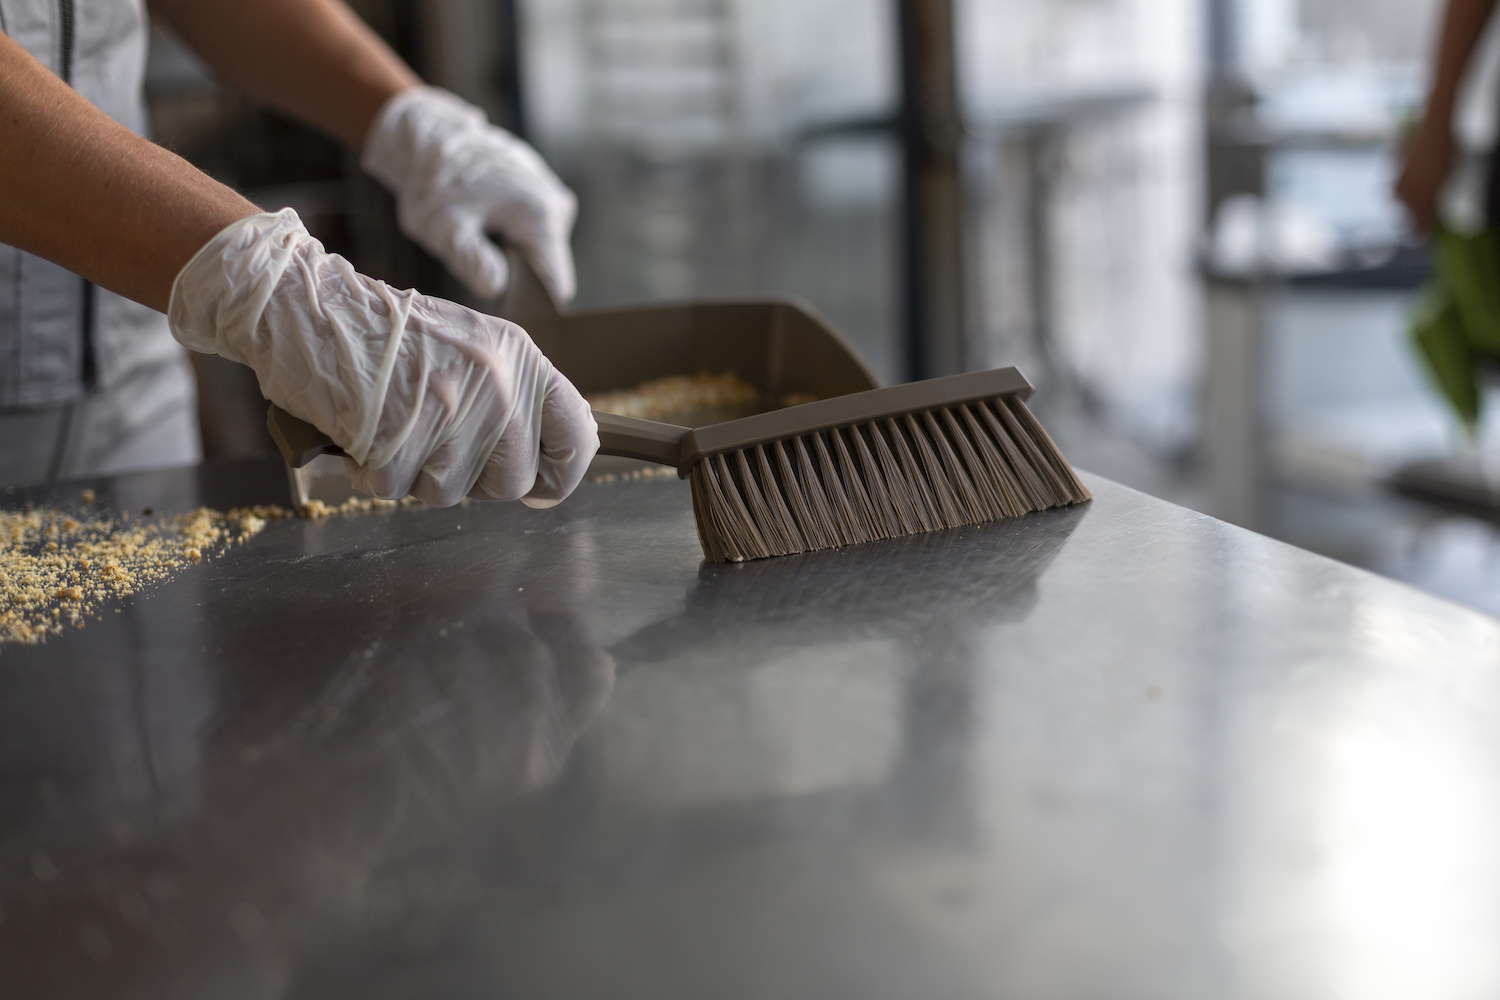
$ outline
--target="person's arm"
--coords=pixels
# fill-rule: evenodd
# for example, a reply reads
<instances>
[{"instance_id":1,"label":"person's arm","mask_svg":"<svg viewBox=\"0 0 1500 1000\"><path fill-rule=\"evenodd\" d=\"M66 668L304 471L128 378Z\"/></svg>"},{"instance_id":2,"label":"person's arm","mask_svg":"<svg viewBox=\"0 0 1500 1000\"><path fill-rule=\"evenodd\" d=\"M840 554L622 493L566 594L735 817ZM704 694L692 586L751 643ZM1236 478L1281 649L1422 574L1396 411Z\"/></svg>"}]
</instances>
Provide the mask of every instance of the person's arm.
<instances>
[{"instance_id":1,"label":"person's arm","mask_svg":"<svg viewBox=\"0 0 1500 1000\"><path fill-rule=\"evenodd\" d=\"M1429 94L1423 118L1405 150L1403 169L1396 186L1396 194L1407 207L1414 223L1422 231L1430 231L1435 220L1438 194L1452 167L1456 148L1452 132L1452 123L1458 91L1471 57L1496 4L1496 0L1447 0Z\"/></svg>"},{"instance_id":2,"label":"person's arm","mask_svg":"<svg viewBox=\"0 0 1500 1000\"><path fill-rule=\"evenodd\" d=\"M259 208L172 153L132 133L87 102L9 37L0 34L0 231L0 240L52 261L104 287L165 312L175 276L199 248L231 223L259 212Z\"/></svg>"},{"instance_id":3,"label":"person's arm","mask_svg":"<svg viewBox=\"0 0 1500 1000\"><path fill-rule=\"evenodd\" d=\"M451 303L390 287L354 271L345 260L326 252L289 209L271 216L174 155L127 130L92 106L12 40L0 33L0 242L37 254L118 293L167 313L172 335L193 350L218 353L252 367L267 398L326 432L350 455L355 486L392 499L412 493L432 504L451 505L471 491L546 507L566 497L581 480L599 442L588 404L517 326Z\"/></svg>"},{"instance_id":4,"label":"person's arm","mask_svg":"<svg viewBox=\"0 0 1500 1000\"><path fill-rule=\"evenodd\" d=\"M395 194L401 230L438 258L479 297L493 299L509 285L509 265L491 234L524 252L556 300L568 301L576 287L569 240L577 200L531 147L486 121L484 112L450 94L424 87L408 67L340 0L151 0L152 9L228 84L272 108L313 125L361 153L361 165Z\"/></svg>"},{"instance_id":5,"label":"person's arm","mask_svg":"<svg viewBox=\"0 0 1500 1000\"><path fill-rule=\"evenodd\" d=\"M377 112L396 94L419 85L421 80L340 0L150 0L151 13L169 25L228 85L281 112L311 124L355 150L361 149Z\"/></svg>"}]
</instances>

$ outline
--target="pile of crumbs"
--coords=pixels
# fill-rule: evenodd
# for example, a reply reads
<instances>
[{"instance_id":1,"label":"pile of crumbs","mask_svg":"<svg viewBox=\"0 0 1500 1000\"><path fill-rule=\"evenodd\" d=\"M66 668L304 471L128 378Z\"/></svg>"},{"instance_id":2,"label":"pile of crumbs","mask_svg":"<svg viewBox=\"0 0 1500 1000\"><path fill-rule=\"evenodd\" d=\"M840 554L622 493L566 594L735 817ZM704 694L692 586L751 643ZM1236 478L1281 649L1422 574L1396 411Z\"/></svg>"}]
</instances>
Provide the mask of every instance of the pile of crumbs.
<instances>
[{"instance_id":1,"label":"pile of crumbs","mask_svg":"<svg viewBox=\"0 0 1500 1000\"><path fill-rule=\"evenodd\" d=\"M246 508L223 513L206 508L145 522L38 507L21 512L0 511L0 631L0 643L37 643L69 626L79 626L109 598L127 596L152 583L164 581L178 571L258 533L269 518L289 515L279 508Z\"/></svg>"},{"instance_id":2,"label":"pile of crumbs","mask_svg":"<svg viewBox=\"0 0 1500 1000\"><path fill-rule=\"evenodd\" d=\"M764 401L761 391L756 386L731 372L715 374L705 370L691 376L677 375L645 382L633 389L600 393L587 397L591 408L599 411L644 419L661 420L675 415L724 411L742 411L746 413L795 405L812 401L817 397L806 394L791 394Z\"/></svg>"},{"instance_id":3,"label":"pile of crumbs","mask_svg":"<svg viewBox=\"0 0 1500 1000\"><path fill-rule=\"evenodd\" d=\"M237 508L224 513L205 507L184 514L164 516L148 522L91 511L33 508L21 512L0 510L0 644L34 644L97 615L107 598L130 596L149 584L165 581L177 572L257 535L269 521L300 517L318 520L422 505L422 501L409 496L398 501L354 497L334 506L314 498L298 511L271 504ZM594 477L593 482L638 480L677 475L671 467L651 467ZM85 508L93 507L94 491L84 490L80 498Z\"/></svg>"},{"instance_id":4,"label":"pile of crumbs","mask_svg":"<svg viewBox=\"0 0 1500 1000\"><path fill-rule=\"evenodd\" d=\"M268 521L301 516L314 519L361 514L421 503L409 496L399 502L356 497L336 506L313 500L299 512L273 504L231 509L227 514L208 508L145 522L107 514L36 507L22 512L0 511L0 643L38 643L97 614L107 598L129 596L260 532ZM86 509L94 504L94 491L84 490L80 498Z\"/></svg>"}]
</instances>

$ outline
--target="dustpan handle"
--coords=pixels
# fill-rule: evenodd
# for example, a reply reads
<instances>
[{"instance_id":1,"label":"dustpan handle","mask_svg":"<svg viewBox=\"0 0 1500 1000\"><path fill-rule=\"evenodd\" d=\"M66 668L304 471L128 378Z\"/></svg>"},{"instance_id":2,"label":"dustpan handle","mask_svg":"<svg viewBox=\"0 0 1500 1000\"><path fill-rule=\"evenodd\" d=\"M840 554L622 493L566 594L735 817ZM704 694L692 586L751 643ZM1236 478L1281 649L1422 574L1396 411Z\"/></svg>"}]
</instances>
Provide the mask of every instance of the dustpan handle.
<instances>
[{"instance_id":1,"label":"dustpan handle","mask_svg":"<svg viewBox=\"0 0 1500 1000\"><path fill-rule=\"evenodd\" d=\"M304 466L320 455L327 454L341 456L346 454L332 439L311 424L293 416L276 405L271 403L267 418L267 428L289 467L296 469Z\"/></svg>"},{"instance_id":2,"label":"dustpan handle","mask_svg":"<svg viewBox=\"0 0 1500 1000\"><path fill-rule=\"evenodd\" d=\"M536 273L535 269L525 255L516 247L506 247L505 252L510 272L510 281L496 309L496 314L526 327L538 322L548 326L561 316L562 311Z\"/></svg>"},{"instance_id":3,"label":"dustpan handle","mask_svg":"<svg viewBox=\"0 0 1500 1000\"><path fill-rule=\"evenodd\" d=\"M593 411L593 416L599 428L600 454L637 459L674 467L680 465L683 438L689 433L689 428L650 420ZM320 454L344 455L343 450L314 426L271 404L266 425L288 465L299 469Z\"/></svg>"}]
</instances>

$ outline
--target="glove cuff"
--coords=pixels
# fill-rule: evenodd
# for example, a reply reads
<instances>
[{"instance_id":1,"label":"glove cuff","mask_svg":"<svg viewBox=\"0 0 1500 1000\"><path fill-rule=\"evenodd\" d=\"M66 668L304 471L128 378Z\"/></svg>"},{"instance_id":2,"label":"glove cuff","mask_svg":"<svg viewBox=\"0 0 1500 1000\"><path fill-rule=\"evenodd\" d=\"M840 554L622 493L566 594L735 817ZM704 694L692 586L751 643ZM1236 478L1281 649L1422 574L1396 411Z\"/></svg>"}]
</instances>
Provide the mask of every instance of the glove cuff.
<instances>
[{"instance_id":1,"label":"glove cuff","mask_svg":"<svg viewBox=\"0 0 1500 1000\"><path fill-rule=\"evenodd\" d=\"M293 209L287 208L275 213L261 213L238 220L216 234L184 266L174 280L167 314L169 327L175 339L184 346L200 353L217 353L241 363L249 363L236 334L252 334L278 281L298 247L310 242L321 251L321 245L312 238ZM241 280L225 281L227 275L235 275Z\"/></svg>"},{"instance_id":2,"label":"glove cuff","mask_svg":"<svg viewBox=\"0 0 1500 1000\"><path fill-rule=\"evenodd\" d=\"M400 194L421 171L422 164L447 137L456 133L485 128L488 120L483 110L442 89L426 86L417 86L403 91L390 98L377 114L370 128L361 157L361 167L394 193Z\"/></svg>"}]
</instances>

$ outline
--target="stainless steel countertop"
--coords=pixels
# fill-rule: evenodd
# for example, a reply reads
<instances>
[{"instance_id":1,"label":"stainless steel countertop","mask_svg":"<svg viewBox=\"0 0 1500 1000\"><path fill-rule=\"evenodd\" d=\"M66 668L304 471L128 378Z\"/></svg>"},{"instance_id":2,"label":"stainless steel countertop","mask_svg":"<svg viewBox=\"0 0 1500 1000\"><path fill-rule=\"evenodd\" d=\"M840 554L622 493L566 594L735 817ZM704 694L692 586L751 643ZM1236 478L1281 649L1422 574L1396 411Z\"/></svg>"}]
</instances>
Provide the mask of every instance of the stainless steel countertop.
<instances>
[{"instance_id":1,"label":"stainless steel countertop","mask_svg":"<svg viewBox=\"0 0 1500 1000\"><path fill-rule=\"evenodd\" d=\"M700 566L686 485L671 479L588 486L552 512L489 504L271 524L260 536L42 647L0 647L0 994L7 997L420 998L538 997L693 998L1469 998L1500 992L1500 622L1092 477L1093 504L997 525L738 567ZM96 483L103 503L163 509L285 499L276 467L246 464Z\"/></svg>"}]
</instances>

